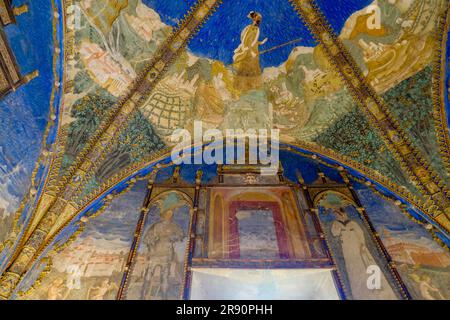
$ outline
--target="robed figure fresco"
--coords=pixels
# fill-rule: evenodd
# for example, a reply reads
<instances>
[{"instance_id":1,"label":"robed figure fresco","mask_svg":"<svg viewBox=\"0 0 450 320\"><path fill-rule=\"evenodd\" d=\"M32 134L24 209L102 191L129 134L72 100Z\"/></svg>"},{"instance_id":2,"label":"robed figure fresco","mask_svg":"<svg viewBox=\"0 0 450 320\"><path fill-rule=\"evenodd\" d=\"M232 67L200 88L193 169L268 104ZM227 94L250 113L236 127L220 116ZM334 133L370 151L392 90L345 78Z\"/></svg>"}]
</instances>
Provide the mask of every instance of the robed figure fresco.
<instances>
[{"instance_id":1,"label":"robed figure fresco","mask_svg":"<svg viewBox=\"0 0 450 320\"><path fill-rule=\"evenodd\" d=\"M179 300L183 292L184 267L187 251L189 230L191 214L191 204L181 192L169 191L153 199L145 222L137 252L125 295L126 299L133 300Z\"/></svg>"},{"instance_id":2,"label":"robed figure fresco","mask_svg":"<svg viewBox=\"0 0 450 320\"><path fill-rule=\"evenodd\" d=\"M173 210L166 210L161 216L161 220L150 227L144 238L144 242L149 250L149 259L147 263L147 268L145 274L145 283L151 283L155 281L155 276L159 270L159 277L158 281L160 288L161 297L164 301L168 299L169 280L171 266L176 260L175 246L176 242L182 241L184 237L184 233L181 227L176 224L173 220ZM142 299L148 299L149 291L149 286L143 286Z\"/></svg>"},{"instance_id":3,"label":"robed figure fresco","mask_svg":"<svg viewBox=\"0 0 450 320\"><path fill-rule=\"evenodd\" d=\"M378 266L376 260L370 251L365 237L364 232L360 225L349 217L343 208L333 208L336 220L332 222L331 229L332 236L339 240L342 248L342 252L345 263L350 284L350 288L354 299L370 300L373 299L396 299L396 296L389 284L385 276L381 272L381 285L380 289L369 289L367 283L367 271L370 266Z\"/></svg>"},{"instance_id":4,"label":"robed figure fresco","mask_svg":"<svg viewBox=\"0 0 450 320\"><path fill-rule=\"evenodd\" d=\"M259 88L261 85L261 76L262 72L259 57L260 56L259 47L267 42L267 38L262 41L259 41L260 33L260 26L262 19L262 15L256 11L251 11L248 16L252 21L252 24L248 25L241 33L241 42L238 48L235 50L233 60L233 67L235 71L235 86L237 90L243 92Z\"/></svg>"}]
</instances>

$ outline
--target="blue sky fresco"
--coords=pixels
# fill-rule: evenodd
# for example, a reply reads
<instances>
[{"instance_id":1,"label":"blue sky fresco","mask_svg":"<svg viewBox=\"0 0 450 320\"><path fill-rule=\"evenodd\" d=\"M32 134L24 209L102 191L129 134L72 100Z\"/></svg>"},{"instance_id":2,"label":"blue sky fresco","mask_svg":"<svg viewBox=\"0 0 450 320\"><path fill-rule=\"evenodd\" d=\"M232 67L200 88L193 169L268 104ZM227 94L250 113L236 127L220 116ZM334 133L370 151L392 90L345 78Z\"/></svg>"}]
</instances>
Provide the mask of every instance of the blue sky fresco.
<instances>
[{"instance_id":1,"label":"blue sky fresco","mask_svg":"<svg viewBox=\"0 0 450 320\"><path fill-rule=\"evenodd\" d=\"M298 16L288 0L269 1L265 0L224 0L219 8L203 27L195 38L191 41L189 48L192 52L198 55L223 61L227 64L232 64L233 51L239 46L241 30L251 22L247 17L249 11L259 11L263 16L261 27L261 40L268 37L269 41L261 49L268 49L301 37L302 41L261 56L261 65L264 67L277 66L286 61L293 48L298 45L309 46L315 46L315 41L310 33ZM318 3L329 20L334 30L340 31L348 17L354 12L370 4L372 0L339 0L339 10L335 9L330 0L319 0ZM144 0L145 3L157 11L165 23L175 26L188 10L189 5L195 4L194 0Z\"/></svg>"},{"instance_id":2,"label":"blue sky fresco","mask_svg":"<svg viewBox=\"0 0 450 320\"><path fill-rule=\"evenodd\" d=\"M49 104L53 81L52 65L53 61L52 12L51 1L27 1L21 0L13 2L16 7L26 3L30 11L17 17L17 24L5 27L5 33L16 58L23 76L24 76L38 69L40 76L0 100L0 174L9 178L7 190L1 190L1 197L7 198L11 195L20 199L29 185L29 177L38 157L42 141L43 134L48 120ZM5 208L11 210L15 208Z\"/></svg>"}]
</instances>

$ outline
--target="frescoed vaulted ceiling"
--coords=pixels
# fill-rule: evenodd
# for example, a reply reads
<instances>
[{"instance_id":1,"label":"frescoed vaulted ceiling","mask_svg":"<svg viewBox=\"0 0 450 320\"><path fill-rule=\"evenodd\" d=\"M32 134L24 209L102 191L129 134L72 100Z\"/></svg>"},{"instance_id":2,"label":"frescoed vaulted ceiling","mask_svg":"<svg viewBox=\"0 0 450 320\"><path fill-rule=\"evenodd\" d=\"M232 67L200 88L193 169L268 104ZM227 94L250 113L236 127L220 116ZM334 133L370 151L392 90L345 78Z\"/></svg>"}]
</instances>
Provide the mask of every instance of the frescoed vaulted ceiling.
<instances>
[{"instance_id":1,"label":"frescoed vaulted ceiling","mask_svg":"<svg viewBox=\"0 0 450 320\"><path fill-rule=\"evenodd\" d=\"M143 176L169 157L174 142L169 139L174 130L181 128L193 132L194 121L203 121L206 129L279 129L282 145L328 159L393 194L416 210L446 238L450 229L450 143L448 127L449 48L448 29L450 16L448 2L444 0L221 0L72 0L58 1L29 1L28 12L17 16L17 24L3 28L23 74L39 70L39 76L0 101L0 173L0 208L6 231L0 227L0 274L3 270L13 276L3 279L1 295L9 295L17 283L15 275L23 273L30 262L71 221L137 176ZM236 85L232 68L234 51L239 47L241 31L249 24L248 13L253 10L261 13L260 39L269 39L261 48L262 81L257 87L247 91Z\"/></svg>"}]
</instances>

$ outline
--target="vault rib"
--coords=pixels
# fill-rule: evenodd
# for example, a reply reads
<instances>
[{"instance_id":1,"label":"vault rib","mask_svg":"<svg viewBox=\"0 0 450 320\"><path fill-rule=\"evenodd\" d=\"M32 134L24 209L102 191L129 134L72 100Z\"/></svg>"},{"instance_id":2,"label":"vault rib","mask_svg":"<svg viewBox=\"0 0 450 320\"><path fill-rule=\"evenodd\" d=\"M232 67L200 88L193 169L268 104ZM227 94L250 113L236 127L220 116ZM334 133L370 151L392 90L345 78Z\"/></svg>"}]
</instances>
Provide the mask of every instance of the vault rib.
<instances>
[{"instance_id":1,"label":"vault rib","mask_svg":"<svg viewBox=\"0 0 450 320\"><path fill-rule=\"evenodd\" d=\"M139 105L144 102L173 62L202 25L219 5L222 0L199 0L189 11L179 26L159 48L149 64L133 83L128 94L121 98L117 104L110 110L89 143L77 158L74 163L62 179L57 189L56 197L50 199L43 211L41 219L34 230L30 230L30 237L22 241L23 245L16 250L15 259L10 264L0 279L0 299L8 299L33 260L40 253L52 236L52 232L57 230L76 215L79 207L74 200L81 194L84 185L95 172L95 168L102 162L123 127L137 110Z\"/></svg>"}]
</instances>

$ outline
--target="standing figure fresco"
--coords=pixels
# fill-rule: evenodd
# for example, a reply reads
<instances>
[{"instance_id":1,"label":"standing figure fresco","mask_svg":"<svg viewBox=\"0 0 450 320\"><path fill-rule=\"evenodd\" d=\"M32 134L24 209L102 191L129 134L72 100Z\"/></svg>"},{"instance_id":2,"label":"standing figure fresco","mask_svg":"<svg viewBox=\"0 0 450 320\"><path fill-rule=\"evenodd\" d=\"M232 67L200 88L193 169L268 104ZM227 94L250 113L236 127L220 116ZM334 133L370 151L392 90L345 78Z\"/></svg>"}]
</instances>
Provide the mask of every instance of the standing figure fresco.
<instances>
[{"instance_id":1,"label":"standing figure fresco","mask_svg":"<svg viewBox=\"0 0 450 320\"><path fill-rule=\"evenodd\" d=\"M260 33L259 27L262 20L262 15L256 11L251 11L248 16L252 21L252 24L247 26L242 32L241 37L241 43L234 53L233 60L233 67L236 73L235 85L237 90L246 91L259 88L261 85L261 76L262 72L259 59L260 52L259 51L259 46L264 45L268 40L267 38L262 41L259 41Z\"/></svg>"},{"instance_id":2,"label":"standing figure fresco","mask_svg":"<svg viewBox=\"0 0 450 320\"><path fill-rule=\"evenodd\" d=\"M386 261L378 250L374 241L370 236L369 232L365 227L361 218L353 205L337 195L331 194L319 203L320 210L319 216L323 224L328 243L335 258L336 263L349 298L357 300L396 300L397 296L390 283L391 279ZM376 274L378 286L374 287L370 285L372 270L377 270Z\"/></svg>"},{"instance_id":3,"label":"standing figure fresco","mask_svg":"<svg viewBox=\"0 0 450 320\"><path fill-rule=\"evenodd\" d=\"M160 196L154 200L149 212L142 235L133 269L130 278L130 284L127 291L126 298L129 299L152 300L170 300L179 299L183 288L184 270L184 262L186 250L190 220L191 205L180 193L174 192L170 192Z\"/></svg>"},{"instance_id":4,"label":"standing figure fresco","mask_svg":"<svg viewBox=\"0 0 450 320\"><path fill-rule=\"evenodd\" d=\"M160 286L161 295L162 299L166 300L168 296L169 282L168 283L172 263L176 262L176 256L175 247L176 243L183 240L184 234L182 229L173 220L173 210L167 210L161 214L161 220L152 225L145 235L144 242L148 249L148 262L144 278L146 283L152 283L152 282L157 274L159 275L157 281ZM144 285L143 290L142 298L147 298L149 287Z\"/></svg>"},{"instance_id":5,"label":"standing figure fresco","mask_svg":"<svg viewBox=\"0 0 450 320\"><path fill-rule=\"evenodd\" d=\"M360 275L363 277L349 277L350 287L354 296L363 299L373 299L375 294L380 292L379 299L395 299L395 295L387 282L386 278L383 274L381 280L382 282L381 287L387 288L384 293L377 290L372 292L367 285L366 276L370 266L377 265L374 257L368 248L362 227L355 221L350 218L343 208L332 210L336 218L331 227L331 232L334 238L341 242L343 256L347 264L346 266L347 272L356 275Z\"/></svg>"}]
</instances>

